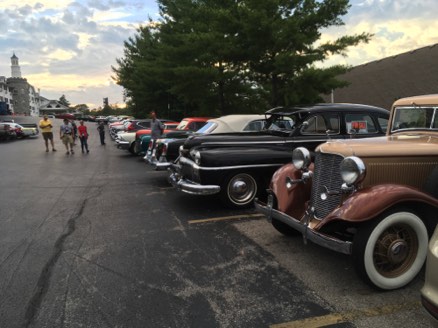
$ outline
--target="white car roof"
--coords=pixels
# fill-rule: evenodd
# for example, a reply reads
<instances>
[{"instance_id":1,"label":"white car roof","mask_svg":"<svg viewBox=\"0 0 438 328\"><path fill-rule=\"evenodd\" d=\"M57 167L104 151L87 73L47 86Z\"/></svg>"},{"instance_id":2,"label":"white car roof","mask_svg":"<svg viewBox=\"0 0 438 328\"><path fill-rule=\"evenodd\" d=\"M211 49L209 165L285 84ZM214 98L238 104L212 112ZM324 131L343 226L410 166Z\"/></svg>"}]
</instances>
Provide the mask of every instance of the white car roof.
<instances>
[{"instance_id":1,"label":"white car roof","mask_svg":"<svg viewBox=\"0 0 438 328\"><path fill-rule=\"evenodd\" d=\"M212 133L241 132L248 124L250 122L258 120L264 120L266 117L262 114L235 114L233 115L228 115L208 120L208 122L213 122L217 124L217 126Z\"/></svg>"}]
</instances>

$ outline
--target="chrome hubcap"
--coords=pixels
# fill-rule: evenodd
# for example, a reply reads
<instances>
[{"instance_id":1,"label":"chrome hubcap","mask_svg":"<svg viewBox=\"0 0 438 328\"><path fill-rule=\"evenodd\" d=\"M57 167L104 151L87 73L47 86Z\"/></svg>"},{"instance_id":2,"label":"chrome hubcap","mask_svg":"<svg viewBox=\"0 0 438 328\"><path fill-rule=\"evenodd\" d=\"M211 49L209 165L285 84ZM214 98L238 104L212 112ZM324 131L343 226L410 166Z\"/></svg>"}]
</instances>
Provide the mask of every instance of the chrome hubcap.
<instances>
[{"instance_id":1,"label":"chrome hubcap","mask_svg":"<svg viewBox=\"0 0 438 328\"><path fill-rule=\"evenodd\" d=\"M408 251L406 242L402 240L398 240L394 242L393 242L391 246L389 247L387 256L391 263L397 264L398 263L402 263L406 258L408 254Z\"/></svg>"},{"instance_id":2,"label":"chrome hubcap","mask_svg":"<svg viewBox=\"0 0 438 328\"><path fill-rule=\"evenodd\" d=\"M397 226L393 226L384 231L375 245L374 254L374 263L379 273L386 277L396 277L407 271L412 265L415 260L418 250L418 240L415 232L409 225L401 225Z\"/></svg>"},{"instance_id":3,"label":"chrome hubcap","mask_svg":"<svg viewBox=\"0 0 438 328\"><path fill-rule=\"evenodd\" d=\"M228 196L232 202L238 205L244 205L252 201L255 196L257 190L257 186L255 181L251 175L245 174L239 174L234 177L230 182L228 186Z\"/></svg>"},{"instance_id":4,"label":"chrome hubcap","mask_svg":"<svg viewBox=\"0 0 438 328\"><path fill-rule=\"evenodd\" d=\"M233 183L232 190L233 188L233 193L237 194L235 195L244 194L246 191L247 193L247 184L243 181L236 181Z\"/></svg>"}]
</instances>

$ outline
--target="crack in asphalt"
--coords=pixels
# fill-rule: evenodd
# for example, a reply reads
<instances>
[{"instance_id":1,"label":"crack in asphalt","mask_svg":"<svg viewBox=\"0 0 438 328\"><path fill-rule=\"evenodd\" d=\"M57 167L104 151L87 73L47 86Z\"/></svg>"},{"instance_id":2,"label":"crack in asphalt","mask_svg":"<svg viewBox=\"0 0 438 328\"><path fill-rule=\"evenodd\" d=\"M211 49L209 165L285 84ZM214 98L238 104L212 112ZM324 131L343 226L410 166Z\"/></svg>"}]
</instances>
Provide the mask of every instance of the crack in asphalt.
<instances>
[{"instance_id":1,"label":"crack in asphalt","mask_svg":"<svg viewBox=\"0 0 438 328\"><path fill-rule=\"evenodd\" d=\"M63 234L59 236L55 243L53 253L45 265L42 270L36 286L36 290L26 306L24 327L29 327L33 324L34 320L38 313L43 300L49 288L53 270L59 258L63 251L63 246L66 240L76 229L76 220L82 215L88 199L85 199L82 204L77 214L70 218L67 222L67 229Z\"/></svg>"}]
</instances>

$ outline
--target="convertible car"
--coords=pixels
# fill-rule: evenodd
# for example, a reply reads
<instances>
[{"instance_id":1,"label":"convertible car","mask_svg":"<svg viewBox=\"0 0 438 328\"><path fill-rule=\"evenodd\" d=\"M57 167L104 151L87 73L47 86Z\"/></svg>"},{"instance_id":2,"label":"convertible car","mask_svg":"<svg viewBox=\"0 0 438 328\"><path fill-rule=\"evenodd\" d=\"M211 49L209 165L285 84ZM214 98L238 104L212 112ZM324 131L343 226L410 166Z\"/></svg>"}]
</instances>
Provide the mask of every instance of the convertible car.
<instances>
[{"instance_id":1,"label":"convertible car","mask_svg":"<svg viewBox=\"0 0 438 328\"><path fill-rule=\"evenodd\" d=\"M168 180L178 189L189 194L205 195L218 194L225 205L235 207L245 207L251 205L256 196L263 197L273 173L282 165L291 161L293 150L299 146L304 146L313 151L321 143L329 139L359 138L372 137L384 135L389 115L388 110L370 106L354 104L318 104L286 108L281 107L270 110L265 114L267 122L266 128L260 132L248 133L234 133L199 136L188 138L181 149L179 159L170 167L171 173Z\"/></svg>"},{"instance_id":2,"label":"convertible car","mask_svg":"<svg viewBox=\"0 0 438 328\"><path fill-rule=\"evenodd\" d=\"M158 139L154 148L152 148L152 144L148 145L150 146L144 160L149 163L157 170L167 170L179 156L179 149L184 143L188 137L196 135L201 135L225 133L236 132L253 132L262 130L264 128L266 121L264 115L254 114L234 114L208 120L204 126L195 132L191 131L187 131L184 133L176 133L174 132L166 133L162 138Z\"/></svg>"}]
</instances>

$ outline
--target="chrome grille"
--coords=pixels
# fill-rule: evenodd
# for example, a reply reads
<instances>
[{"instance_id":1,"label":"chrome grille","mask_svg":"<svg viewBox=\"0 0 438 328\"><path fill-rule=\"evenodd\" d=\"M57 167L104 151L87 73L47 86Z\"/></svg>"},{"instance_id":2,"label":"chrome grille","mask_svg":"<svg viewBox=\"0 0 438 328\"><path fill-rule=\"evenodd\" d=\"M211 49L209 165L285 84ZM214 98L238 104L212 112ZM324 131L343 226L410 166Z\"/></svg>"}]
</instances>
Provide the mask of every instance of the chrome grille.
<instances>
[{"instance_id":1,"label":"chrome grille","mask_svg":"<svg viewBox=\"0 0 438 328\"><path fill-rule=\"evenodd\" d=\"M340 191L342 183L343 183L340 174L340 164L344 157L333 154L328 154L317 152L315 155L314 173L312 185L311 204L314 210L314 214L316 218L323 218L332 211L335 207L339 205L341 200L341 194L328 196L325 200L321 199L321 194L327 190L332 191Z\"/></svg>"}]
</instances>

